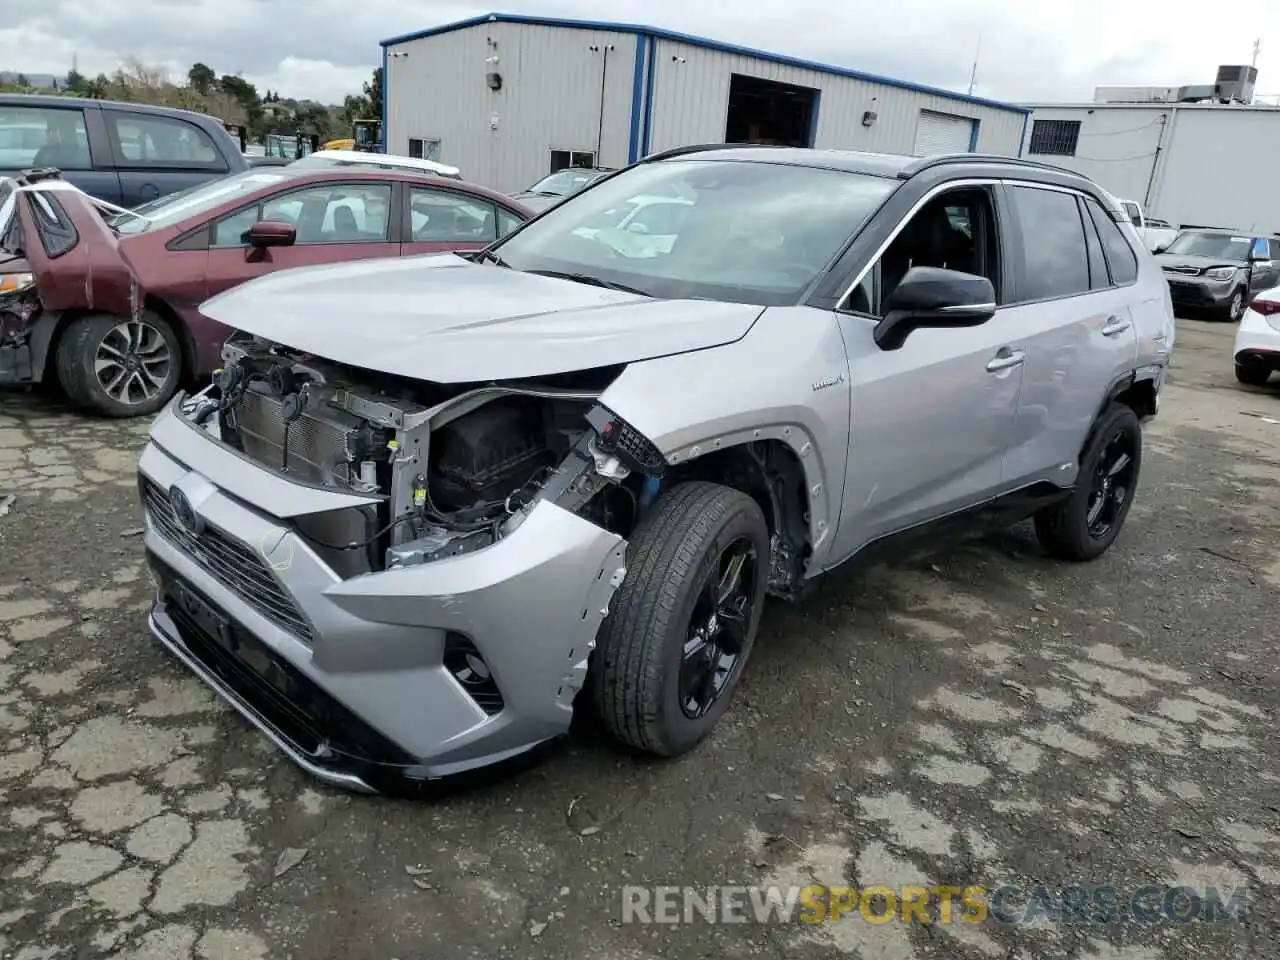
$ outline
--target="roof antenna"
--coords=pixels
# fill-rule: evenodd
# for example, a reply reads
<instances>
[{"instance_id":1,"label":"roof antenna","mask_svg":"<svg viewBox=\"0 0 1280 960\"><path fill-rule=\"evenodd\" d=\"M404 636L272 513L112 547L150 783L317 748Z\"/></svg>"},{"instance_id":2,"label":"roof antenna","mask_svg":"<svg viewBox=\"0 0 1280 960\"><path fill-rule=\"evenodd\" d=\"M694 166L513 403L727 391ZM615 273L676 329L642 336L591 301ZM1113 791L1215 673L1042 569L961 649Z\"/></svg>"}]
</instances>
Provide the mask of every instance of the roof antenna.
<instances>
[{"instance_id":1,"label":"roof antenna","mask_svg":"<svg viewBox=\"0 0 1280 960\"><path fill-rule=\"evenodd\" d=\"M979 31L977 42L968 89L968 95L972 97L974 89L981 47L982 34ZM1256 49L1255 51L1255 59L1256 57Z\"/></svg>"}]
</instances>

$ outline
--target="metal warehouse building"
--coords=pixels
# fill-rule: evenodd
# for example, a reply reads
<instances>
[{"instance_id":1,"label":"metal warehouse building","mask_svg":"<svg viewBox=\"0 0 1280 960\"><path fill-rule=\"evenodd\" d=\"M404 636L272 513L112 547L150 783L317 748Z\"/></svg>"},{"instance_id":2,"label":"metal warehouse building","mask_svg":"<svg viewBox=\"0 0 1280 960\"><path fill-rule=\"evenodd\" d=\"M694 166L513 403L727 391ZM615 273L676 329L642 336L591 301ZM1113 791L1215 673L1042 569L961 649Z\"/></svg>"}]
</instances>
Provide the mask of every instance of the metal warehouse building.
<instances>
[{"instance_id":1,"label":"metal warehouse building","mask_svg":"<svg viewBox=\"0 0 1280 960\"><path fill-rule=\"evenodd\" d=\"M956 151L1016 155L1029 111L1025 108L644 26L491 14L383 41L385 89L382 120L387 152L437 158L460 167L467 178L506 192L520 189L566 165L618 167L664 149L700 142L756 142L922 155Z\"/></svg>"},{"instance_id":2,"label":"metal warehouse building","mask_svg":"<svg viewBox=\"0 0 1280 960\"><path fill-rule=\"evenodd\" d=\"M1035 105L1023 146L1025 156L1083 172L1117 196L1142 203L1147 214L1177 224L1280 232L1280 190L1275 189L1275 158L1280 156L1280 107L1252 104L1253 68L1220 67L1218 84L1175 88L1099 88L1092 103ZM1226 81L1224 75L1247 78Z\"/></svg>"}]
</instances>

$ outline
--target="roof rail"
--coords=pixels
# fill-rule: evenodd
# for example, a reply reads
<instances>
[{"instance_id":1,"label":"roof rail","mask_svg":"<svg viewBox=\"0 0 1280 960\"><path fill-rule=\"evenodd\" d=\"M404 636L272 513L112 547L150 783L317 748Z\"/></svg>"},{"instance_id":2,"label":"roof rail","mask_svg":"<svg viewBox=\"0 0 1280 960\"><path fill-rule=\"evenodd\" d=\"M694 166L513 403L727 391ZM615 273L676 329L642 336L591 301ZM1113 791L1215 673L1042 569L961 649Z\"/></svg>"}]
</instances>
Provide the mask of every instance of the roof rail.
<instances>
[{"instance_id":1,"label":"roof rail","mask_svg":"<svg viewBox=\"0 0 1280 960\"><path fill-rule=\"evenodd\" d=\"M1037 169L1048 170L1073 176L1087 180L1091 179L1086 175L1068 168L1042 162L993 154L967 153L942 154L925 157L906 167L899 174L900 179L908 179L929 168L943 164L962 163L995 163Z\"/></svg>"},{"instance_id":2,"label":"roof rail","mask_svg":"<svg viewBox=\"0 0 1280 960\"><path fill-rule=\"evenodd\" d=\"M705 144L688 145L672 148L645 157L639 162L650 162L664 160L686 155L718 150L751 148L766 149L778 149L777 145L748 143L709 143Z\"/></svg>"}]
</instances>

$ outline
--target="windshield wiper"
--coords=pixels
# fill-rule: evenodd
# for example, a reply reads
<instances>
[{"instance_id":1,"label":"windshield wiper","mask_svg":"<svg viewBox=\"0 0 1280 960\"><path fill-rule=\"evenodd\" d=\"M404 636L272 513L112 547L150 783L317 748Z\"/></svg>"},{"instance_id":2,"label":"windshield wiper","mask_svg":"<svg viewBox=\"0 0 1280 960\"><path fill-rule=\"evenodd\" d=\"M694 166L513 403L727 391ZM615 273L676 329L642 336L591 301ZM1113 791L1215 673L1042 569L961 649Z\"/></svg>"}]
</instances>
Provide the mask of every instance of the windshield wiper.
<instances>
[{"instance_id":1,"label":"windshield wiper","mask_svg":"<svg viewBox=\"0 0 1280 960\"><path fill-rule=\"evenodd\" d=\"M499 267L508 268L511 266L496 253L486 249L474 253L472 258L473 262L480 263L487 260L492 262Z\"/></svg>"},{"instance_id":2,"label":"windshield wiper","mask_svg":"<svg viewBox=\"0 0 1280 960\"><path fill-rule=\"evenodd\" d=\"M652 297L651 294L637 288L587 274L549 270L529 270L524 272L566 280L646 297Z\"/></svg>"}]
</instances>

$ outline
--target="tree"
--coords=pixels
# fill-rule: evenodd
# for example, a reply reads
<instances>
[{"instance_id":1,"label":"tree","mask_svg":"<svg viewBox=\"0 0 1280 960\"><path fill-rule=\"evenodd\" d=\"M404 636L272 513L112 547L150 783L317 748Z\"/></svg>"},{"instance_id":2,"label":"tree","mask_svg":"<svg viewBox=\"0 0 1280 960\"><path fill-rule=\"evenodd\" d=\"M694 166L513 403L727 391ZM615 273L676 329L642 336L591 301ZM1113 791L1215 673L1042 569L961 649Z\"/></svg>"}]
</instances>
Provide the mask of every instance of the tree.
<instances>
[{"instance_id":1,"label":"tree","mask_svg":"<svg viewBox=\"0 0 1280 960\"><path fill-rule=\"evenodd\" d=\"M202 96L207 96L217 82L217 76L213 69L198 61L190 69L187 74L189 83L194 90Z\"/></svg>"},{"instance_id":2,"label":"tree","mask_svg":"<svg viewBox=\"0 0 1280 960\"><path fill-rule=\"evenodd\" d=\"M85 86L85 95L92 99L107 99L110 92L111 82L105 74L100 73L92 80L87 82Z\"/></svg>"},{"instance_id":3,"label":"tree","mask_svg":"<svg viewBox=\"0 0 1280 960\"><path fill-rule=\"evenodd\" d=\"M382 67L376 67L373 72L371 79L363 84L363 94L369 111L366 119L379 119L382 115L382 108L384 84Z\"/></svg>"},{"instance_id":4,"label":"tree","mask_svg":"<svg viewBox=\"0 0 1280 960\"><path fill-rule=\"evenodd\" d=\"M18 73L16 79L16 84L21 88L25 88L29 87L29 81L26 75L22 73Z\"/></svg>"}]
</instances>

